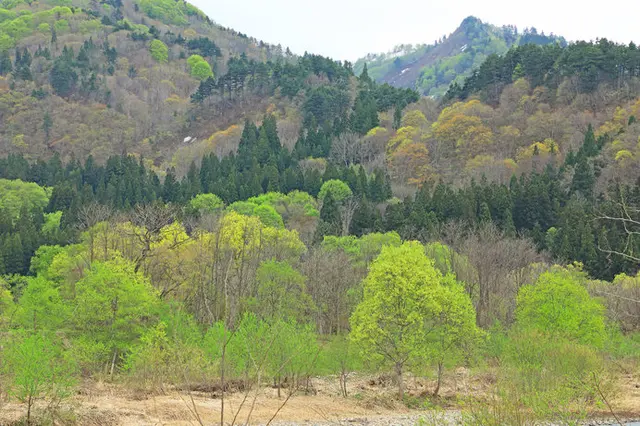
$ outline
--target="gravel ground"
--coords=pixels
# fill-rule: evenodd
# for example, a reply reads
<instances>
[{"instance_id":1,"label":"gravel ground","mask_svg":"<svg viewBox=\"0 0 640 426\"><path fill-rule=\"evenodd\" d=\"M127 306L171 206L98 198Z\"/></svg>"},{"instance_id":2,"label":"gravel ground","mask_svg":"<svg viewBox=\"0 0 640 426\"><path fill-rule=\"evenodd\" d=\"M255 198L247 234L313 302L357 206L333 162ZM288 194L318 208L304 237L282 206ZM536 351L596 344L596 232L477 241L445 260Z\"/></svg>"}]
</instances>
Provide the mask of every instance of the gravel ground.
<instances>
[{"instance_id":1,"label":"gravel ground","mask_svg":"<svg viewBox=\"0 0 640 426\"><path fill-rule=\"evenodd\" d=\"M418 415L410 415L387 417L362 417L331 421L329 419L324 422L300 422L296 423L286 422L274 422L273 425L278 426L327 426L331 425L354 426L413 426L419 424L425 426L454 426L459 425L460 418L459 413L453 412L445 413L426 413ZM599 420L591 420L583 425L585 426L618 426L618 423L613 419L601 419ZM625 419L625 426L640 426L640 419ZM547 426L555 426L553 423Z\"/></svg>"},{"instance_id":2,"label":"gravel ground","mask_svg":"<svg viewBox=\"0 0 640 426\"><path fill-rule=\"evenodd\" d=\"M333 421L329 420L325 422L306 422L302 423L280 422L272 423L277 426L326 426L330 425L355 426L413 426L417 424L421 424L427 426L437 425L448 426L454 426L458 417L456 413L448 413L444 414L439 414L437 419L433 419L437 422L430 421L419 423L424 420L429 416L424 414L416 415L405 415L389 417L359 417Z\"/></svg>"}]
</instances>

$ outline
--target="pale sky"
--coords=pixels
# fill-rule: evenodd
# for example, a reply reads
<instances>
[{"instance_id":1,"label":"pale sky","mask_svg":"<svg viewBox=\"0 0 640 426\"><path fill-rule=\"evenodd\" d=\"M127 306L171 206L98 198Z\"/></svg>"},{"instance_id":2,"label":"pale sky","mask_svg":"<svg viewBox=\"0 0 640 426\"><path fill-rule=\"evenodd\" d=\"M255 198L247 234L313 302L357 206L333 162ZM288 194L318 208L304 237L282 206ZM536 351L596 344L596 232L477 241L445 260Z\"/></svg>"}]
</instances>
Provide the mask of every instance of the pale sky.
<instances>
[{"instance_id":1,"label":"pale sky","mask_svg":"<svg viewBox=\"0 0 640 426\"><path fill-rule=\"evenodd\" d=\"M452 33L466 16L472 15L494 25L516 25L519 30L532 26L545 32L564 36L568 41L604 38L623 43L640 42L640 0L620 0L616 2L565 0L541 0L522 2L499 0L315 0L188 0L200 8L219 24L272 44L282 44L283 48L290 47L294 53L301 54L306 51L331 57L335 59L354 61L368 53L386 52L399 44L431 43L443 35Z\"/></svg>"}]
</instances>

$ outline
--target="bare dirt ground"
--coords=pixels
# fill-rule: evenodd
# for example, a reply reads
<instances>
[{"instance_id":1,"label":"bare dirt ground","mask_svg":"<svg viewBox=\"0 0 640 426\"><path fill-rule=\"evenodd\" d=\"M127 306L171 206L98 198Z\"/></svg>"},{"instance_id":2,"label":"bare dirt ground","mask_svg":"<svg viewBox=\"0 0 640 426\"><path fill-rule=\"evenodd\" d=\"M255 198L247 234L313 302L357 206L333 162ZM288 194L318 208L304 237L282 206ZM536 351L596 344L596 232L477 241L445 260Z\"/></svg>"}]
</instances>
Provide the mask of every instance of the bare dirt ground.
<instances>
[{"instance_id":1,"label":"bare dirt ground","mask_svg":"<svg viewBox=\"0 0 640 426\"><path fill-rule=\"evenodd\" d=\"M411 410L396 401L395 390L389 380L382 378L354 377L349 384L350 397L346 398L339 396L338 378L313 379L311 393L298 392L288 399L286 388L279 399L275 389L266 388L247 394L236 392L225 399L225 423L247 424L262 425L269 423L282 426L291 425L413 425L423 418L432 419L428 424L454 424L458 414L455 402L459 397L481 395L487 391L492 381L489 375L471 375L462 369L448 377L438 403L447 410L436 418L433 413L422 410ZM181 392L174 390L153 394L128 390L121 385L87 381L66 408L74 413L77 425L102 426L210 425L219 424L221 413L221 400L218 395L202 392ZM640 377L632 374L621 378L620 392L612 403L616 411L626 419L640 418ZM25 414L25 406L14 403L0 403L0 425L10 425L20 419ZM429 395L435 383L426 380L411 378L407 384L410 395L417 397ZM605 418L609 413L602 411Z\"/></svg>"}]
</instances>

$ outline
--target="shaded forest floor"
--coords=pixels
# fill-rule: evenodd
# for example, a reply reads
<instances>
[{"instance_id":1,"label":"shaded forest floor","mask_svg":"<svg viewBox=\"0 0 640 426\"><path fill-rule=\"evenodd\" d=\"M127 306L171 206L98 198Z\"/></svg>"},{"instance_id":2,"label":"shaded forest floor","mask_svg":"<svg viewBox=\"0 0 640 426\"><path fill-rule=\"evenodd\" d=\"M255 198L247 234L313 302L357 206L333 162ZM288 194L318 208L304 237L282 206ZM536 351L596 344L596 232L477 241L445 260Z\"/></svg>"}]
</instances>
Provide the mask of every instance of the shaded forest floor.
<instances>
[{"instance_id":1,"label":"shaded forest floor","mask_svg":"<svg viewBox=\"0 0 640 426\"><path fill-rule=\"evenodd\" d=\"M448 376L437 400L430 397L435 385L434 381L411 377L407 382L407 400L412 408L399 402L389 377L353 377L349 384L349 398L340 397L339 382L336 377L313 378L309 391L300 390L288 399L288 390L283 388L281 398L277 397L277 390L270 387L251 392L245 401L245 393L236 391L225 399L225 423L230 424L235 416L237 424L247 424L248 416L251 424L295 425L299 424L328 425L348 424L353 425L413 425L424 419L427 424L456 424L461 399L468 397L481 398L488 393L494 379L490 373L469 375L467 370L461 369ZM94 426L211 425L220 423L221 403L219 392L187 391L170 390L153 393L135 391L126 385L89 381L82 385L76 395L59 410L57 424L76 424ZM618 393L611 402L618 415L625 419L640 419L640 373L620 376ZM0 402L0 425L10 425L20 420L26 411L24 405ZM605 410L594 413L594 417L607 418L611 415ZM41 403L37 408L44 409Z\"/></svg>"}]
</instances>

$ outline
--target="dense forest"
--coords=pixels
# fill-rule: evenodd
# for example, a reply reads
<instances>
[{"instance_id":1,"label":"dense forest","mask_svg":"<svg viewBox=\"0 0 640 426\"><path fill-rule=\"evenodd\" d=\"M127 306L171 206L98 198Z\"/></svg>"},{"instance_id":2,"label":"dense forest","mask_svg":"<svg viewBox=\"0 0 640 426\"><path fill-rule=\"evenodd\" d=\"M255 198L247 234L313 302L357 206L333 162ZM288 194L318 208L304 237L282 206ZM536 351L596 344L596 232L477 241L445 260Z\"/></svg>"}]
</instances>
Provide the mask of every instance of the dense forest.
<instances>
[{"instance_id":1,"label":"dense forest","mask_svg":"<svg viewBox=\"0 0 640 426\"><path fill-rule=\"evenodd\" d=\"M221 27L187 2L170 0L48 1L0 0L0 225L0 409L20 401L24 410L16 424L84 424L83 414L67 419L68 402L82 383L105 381L146 395L214 389L206 394L222 401L222 424L237 424L231 411L224 412L225 394L241 393L244 406L265 387L272 387L285 405L296 394L314 395L314 377L336 377L342 398L362 398L350 379L360 374L382 384L390 376L393 390L383 390L408 407L453 407L463 410L462 425L533 425L548 421L576 424L596 412L640 414L611 402L622 388L620 376L638 378L640 353L640 53L636 46L607 42L544 43L528 31L513 40L503 55L490 55L466 78L452 84L442 102L420 96L415 90L376 83L365 63L356 75L353 65L310 54L300 56ZM441 395L458 368L489 375L491 385L480 395ZM426 390L415 390L417 379L429 381ZM204 424L193 407L189 420Z\"/></svg>"}]
</instances>

